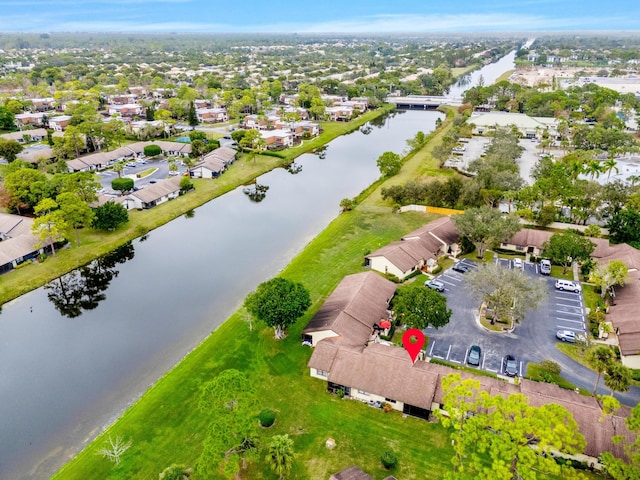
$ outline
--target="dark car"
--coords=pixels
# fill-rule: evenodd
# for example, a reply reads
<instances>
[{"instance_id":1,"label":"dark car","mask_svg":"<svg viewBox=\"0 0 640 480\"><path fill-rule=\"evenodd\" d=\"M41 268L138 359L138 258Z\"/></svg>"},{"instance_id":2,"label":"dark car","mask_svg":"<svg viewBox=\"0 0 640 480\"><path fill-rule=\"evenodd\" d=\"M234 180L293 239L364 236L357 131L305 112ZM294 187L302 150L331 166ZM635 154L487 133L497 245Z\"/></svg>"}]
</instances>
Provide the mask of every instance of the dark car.
<instances>
[{"instance_id":1,"label":"dark car","mask_svg":"<svg viewBox=\"0 0 640 480\"><path fill-rule=\"evenodd\" d=\"M469 365L478 366L480 365L481 353L481 349L478 345L474 345L470 347L469 353L467 358L467 362Z\"/></svg>"},{"instance_id":2,"label":"dark car","mask_svg":"<svg viewBox=\"0 0 640 480\"><path fill-rule=\"evenodd\" d=\"M518 363L513 355L507 355L504 359L504 373L509 376L514 377L518 374Z\"/></svg>"},{"instance_id":3,"label":"dark car","mask_svg":"<svg viewBox=\"0 0 640 480\"><path fill-rule=\"evenodd\" d=\"M470 268L466 265L464 263L458 262L452 268L452 270L462 273L464 273L468 272Z\"/></svg>"}]
</instances>

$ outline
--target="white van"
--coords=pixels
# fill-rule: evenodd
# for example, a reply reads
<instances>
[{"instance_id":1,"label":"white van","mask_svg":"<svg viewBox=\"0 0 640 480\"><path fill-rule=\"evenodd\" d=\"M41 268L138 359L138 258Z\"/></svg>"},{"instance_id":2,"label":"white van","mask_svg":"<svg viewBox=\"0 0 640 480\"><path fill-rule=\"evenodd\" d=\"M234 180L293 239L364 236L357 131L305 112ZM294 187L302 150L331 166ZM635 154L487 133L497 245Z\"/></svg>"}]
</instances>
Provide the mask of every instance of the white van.
<instances>
[{"instance_id":1,"label":"white van","mask_svg":"<svg viewBox=\"0 0 640 480\"><path fill-rule=\"evenodd\" d=\"M541 259L543 260L540 260L540 273L544 275L550 275L551 273L551 264L550 260L545 259Z\"/></svg>"},{"instance_id":2,"label":"white van","mask_svg":"<svg viewBox=\"0 0 640 480\"><path fill-rule=\"evenodd\" d=\"M555 283L555 288L562 291L566 290L567 291L577 292L581 292L581 288L580 284L572 281L558 279Z\"/></svg>"}]
</instances>

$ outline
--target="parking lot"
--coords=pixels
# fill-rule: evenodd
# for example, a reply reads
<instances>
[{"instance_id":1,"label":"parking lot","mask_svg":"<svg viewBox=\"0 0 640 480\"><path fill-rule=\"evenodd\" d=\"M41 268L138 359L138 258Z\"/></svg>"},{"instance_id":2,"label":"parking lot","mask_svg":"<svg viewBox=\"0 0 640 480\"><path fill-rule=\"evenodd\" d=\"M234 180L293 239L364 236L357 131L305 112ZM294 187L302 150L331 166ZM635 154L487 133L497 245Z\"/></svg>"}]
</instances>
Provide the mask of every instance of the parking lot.
<instances>
[{"instance_id":1,"label":"parking lot","mask_svg":"<svg viewBox=\"0 0 640 480\"><path fill-rule=\"evenodd\" d=\"M169 176L169 168L167 159L160 159L136 161L132 159L126 165L124 169L121 173L123 177L127 176L134 179L135 187L141 188L151 183L154 183ZM105 193L109 195L116 195L120 192L115 192L111 187L112 180L118 177L118 174L110 170L98 172L98 179ZM155 172L140 179L136 178L136 175L151 168L157 169ZM182 175L186 170L182 163L178 161L178 174Z\"/></svg>"},{"instance_id":2,"label":"parking lot","mask_svg":"<svg viewBox=\"0 0 640 480\"><path fill-rule=\"evenodd\" d=\"M453 156L444 163L446 167L456 168L462 171L467 171L470 163L480 157L491 141L490 137L475 136L463 143L463 150L455 151ZM521 176L527 184L531 185L535 181L530 177L531 170L535 165L540 157L539 142L531 139L521 139L518 144L524 149L521 155L516 161L519 166Z\"/></svg>"},{"instance_id":3,"label":"parking lot","mask_svg":"<svg viewBox=\"0 0 640 480\"><path fill-rule=\"evenodd\" d=\"M481 348L480 365L476 368L503 375L505 355L513 355L517 360L519 377L526 374L526 365L530 362L538 363L546 359L558 360L558 352L555 346L557 330L570 330L582 335L586 332L585 314L582 293L577 293L555 290L555 279L540 275L537 264L523 262L522 269L534 279L541 279L547 286L548 294L537 310L527 312L526 317L512 332L497 332L489 331L480 326L476 318L480 300L473 297L464 282L464 274L448 269L436 278L446 286L443 294L447 299L448 306L453 312L449 324L439 329L429 327L424 332L429 338L426 352L427 356L466 365L470 347L478 344ZM513 261L495 257L494 261L498 262L506 268L514 268ZM464 258L461 262L471 268L477 268L477 263Z\"/></svg>"}]
</instances>

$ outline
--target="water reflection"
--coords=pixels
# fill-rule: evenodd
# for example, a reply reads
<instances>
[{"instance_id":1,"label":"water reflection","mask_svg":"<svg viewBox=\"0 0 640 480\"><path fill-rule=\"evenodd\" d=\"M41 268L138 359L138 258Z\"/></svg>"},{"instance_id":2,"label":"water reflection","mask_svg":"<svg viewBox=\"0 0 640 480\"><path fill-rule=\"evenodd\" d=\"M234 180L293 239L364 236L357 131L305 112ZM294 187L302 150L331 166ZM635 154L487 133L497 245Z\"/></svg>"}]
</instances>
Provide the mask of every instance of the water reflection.
<instances>
[{"instance_id":1,"label":"water reflection","mask_svg":"<svg viewBox=\"0 0 640 480\"><path fill-rule=\"evenodd\" d=\"M303 167L301 163L292 162L284 167L286 171L293 175L297 174L301 172Z\"/></svg>"},{"instance_id":2,"label":"water reflection","mask_svg":"<svg viewBox=\"0 0 640 480\"><path fill-rule=\"evenodd\" d=\"M130 242L99 258L84 266L58 278L44 287L47 292L48 298L62 315L71 318L79 317L85 310L94 310L106 297L105 292L109 286L112 279L118 276L119 271L114 267L134 258L134 247Z\"/></svg>"},{"instance_id":3,"label":"water reflection","mask_svg":"<svg viewBox=\"0 0 640 480\"><path fill-rule=\"evenodd\" d=\"M329 145L324 145L313 150L313 154L317 156L321 159L325 159L326 155Z\"/></svg>"},{"instance_id":4,"label":"water reflection","mask_svg":"<svg viewBox=\"0 0 640 480\"><path fill-rule=\"evenodd\" d=\"M249 199L253 202L258 203L264 200L266 196L267 191L269 190L269 186L265 185L258 184L257 179L255 179L253 184L247 186L243 189L243 193L246 194Z\"/></svg>"},{"instance_id":5,"label":"water reflection","mask_svg":"<svg viewBox=\"0 0 640 480\"><path fill-rule=\"evenodd\" d=\"M184 217L188 219L191 219L195 217L195 210L192 209L185 212Z\"/></svg>"}]
</instances>

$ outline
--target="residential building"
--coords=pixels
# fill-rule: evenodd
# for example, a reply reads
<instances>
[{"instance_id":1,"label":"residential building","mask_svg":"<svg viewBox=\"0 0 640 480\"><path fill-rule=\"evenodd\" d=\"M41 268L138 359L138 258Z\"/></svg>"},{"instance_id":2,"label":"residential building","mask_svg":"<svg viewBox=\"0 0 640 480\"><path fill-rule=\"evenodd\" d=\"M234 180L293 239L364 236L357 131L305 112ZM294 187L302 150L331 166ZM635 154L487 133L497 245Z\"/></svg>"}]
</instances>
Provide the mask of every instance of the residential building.
<instances>
[{"instance_id":1,"label":"residential building","mask_svg":"<svg viewBox=\"0 0 640 480\"><path fill-rule=\"evenodd\" d=\"M26 130L15 132L8 133L0 135L0 138L7 140L12 140L16 141L21 144L41 141L47 138L47 131L43 128L38 128L36 129Z\"/></svg>"},{"instance_id":2,"label":"residential building","mask_svg":"<svg viewBox=\"0 0 640 480\"><path fill-rule=\"evenodd\" d=\"M473 124L474 128L473 132L476 136L486 134L501 128L517 128L522 136L528 138L541 138L543 132L548 132L550 136L554 138L558 136L558 131L559 119L555 118L539 117L531 117L525 114L520 113L498 112L490 112L488 113L474 114L469 118L468 123Z\"/></svg>"},{"instance_id":3,"label":"residential building","mask_svg":"<svg viewBox=\"0 0 640 480\"><path fill-rule=\"evenodd\" d=\"M107 107L107 111L109 115L114 115L118 114L123 117L130 117L139 116L144 114L144 107L138 104L131 103L129 104L112 104Z\"/></svg>"},{"instance_id":4,"label":"residential building","mask_svg":"<svg viewBox=\"0 0 640 480\"><path fill-rule=\"evenodd\" d=\"M402 280L416 271L424 268L431 269L436 267L438 256L447 255L456 256L459 252L458 242L459 235L450 217L442 217L406 235L399 241L393 242L365 256L365 264L372 269L385 274L391 274Z\"/></svg>"},{"instance_id":5,"label":"residential building","mask_svg":"<svg viewBox=\"0 0 640 480\"><path fill-rule=\"evenodd\" d=\"M180 190L180 177L172 177L147 186L128 195L123 198L122 203L127 209L148 209L161 204L178 197Z\"/></svg>"},{"instance_id":6,"label":"residential building","mask_svg":"<svg viewBox=\"0 0 640 480\"><path fill-rule=\"evenodd\" d=\"M42 112L24 112L26 113L16 114L15 118L16 127L21 128L28 125L35 127L40 127L45 126L46 121L48 117L46 113Z\"/></svg>"},{"instance_id":7,"label":"residential building","mask_svg":"<svg viewBox=\"0 0 640 480\"><path fill-rule=\"evenodd\" d=\"M34 219L26 217L4 213L0 213L0 273L4 273L9 271L24 262L28 261L37 257L39 253L44 252L45 248L38 248L36 245L40 244L40 239L33 235L31 231Z\"/></svg>"},{"instance_id":8,"label":"residential building","mask_svg":"<svg viewBox=\"0 0 640 480\"><path fill-rule=\"evenodd\" d=\"M267 149L272 149L285 148L293 146L293 134L288 131L280 129L274 130L264 130L260 131L261 135L265 142Z\"/></svg>"}]
</instances>

